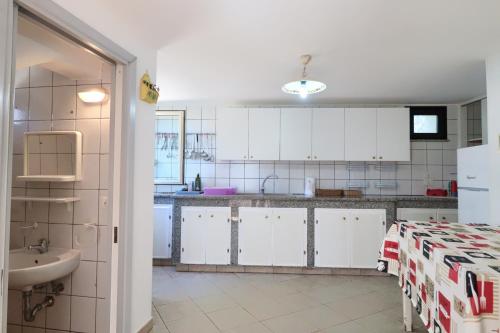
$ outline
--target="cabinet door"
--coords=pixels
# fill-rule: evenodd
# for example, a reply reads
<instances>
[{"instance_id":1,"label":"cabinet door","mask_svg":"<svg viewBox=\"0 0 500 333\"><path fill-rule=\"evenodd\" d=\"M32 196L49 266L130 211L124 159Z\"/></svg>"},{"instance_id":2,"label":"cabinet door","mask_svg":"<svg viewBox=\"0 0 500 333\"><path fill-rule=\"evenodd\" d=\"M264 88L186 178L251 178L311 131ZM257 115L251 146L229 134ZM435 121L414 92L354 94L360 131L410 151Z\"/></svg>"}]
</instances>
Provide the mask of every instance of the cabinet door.
<instances>
[{"instance_id":1,"label":"cabinet door","mask_svg":"<svg viewBox=\"0 0 500 333\"><path fill-rule=\"evenodd\" d=\"M205 223L205 245L206 243L205 252L206 264L213 264L226 265L230 264L230 260L231 218L231 207L212 207L207 209L205 215L206 216Z\"/></svg>"},{"instance_id":2,"label":"cabinet door","mask_svg":"<svg viewBox=\"0 0 500 333\"><path fill-rule=\"evenodd\" d=\"M200 207L182 207L181 232L181 263L192 264L205 264L205 248L204 225L204 209Z\"/></svg>"},{"instance_id":3,"label":"cabinet door","mask_svg":"<svg viewBox=\"0 0 500 333\"><path fill-rule=\"evenodd\" d=\"M386 221L386 214L385 210L375 209L358 209L350 211L350 227L351 234L349 238L351 239L351 267L356 268L376 268L379 253L385 233Z\"/></svg>"},{"instance_id":4,"label":"cabinet door","mask_svg":"<svg viewBox=\"0 0 500 333\"><path fill-rule=\"evenodd\" d=\"M345 110L345 159L349 161L367 161L376 159L377 149L377 130L376 132L377 114L376 109L372 108L349 108Z\"/></svg>"},{"instance_id":5,"label":"cabinet door","mask_svg":"<svg viewBox=\"0 0 500 333\"><path fill-rule=\"evenodd\" d=\"M378 160L389 161L410 161L410 128L409 109L405 108L379 108L377 111L377 156Z\"/></svg>"},{"instance_id":6,"label":"cabinet door","mask_svg":"<svg viewBox=\"0 0 500 333\"><path fill-rule=\"evenodd\" d=\"M437 217L437 210L433 208L397 208L397 215L400 220L401 219L411 221L435 221Z\"/></svg>"},{"instance_id":7,"label":"cabinet door","mask_svg":"<svg viewBox=\"0 0 500 333\"><path fill-rule=\"evenodd\" d=\"M216 156L218 160L244 160L248 159L248 109L244 108L225 108L221 109L218 109L216 115L217 119L216 124L217 130L216 141L217 149Z\"/></svg>"},{"instance_id":8,"label":"cabinet door","mask_svg":"<svg viewBox=\"0 0 500 333\"><path fill-rule=\"evenodd\" d=\"M345 156L344 152L345 148L345 125L344 108L318 108L313 109L312 124L312 160L328 160L332 161L337 160L344 160Z\"/></svg>"},{"instance_id":9,"label":"cabinet door","mask_svg":"<svg viewBox=\"0 0 500 333\"><path fill-rule=\"evenodd\" d=\"M327 209L319 208L314 210L315 218L315 267L349 267L351 247L350 249L349 230L350 226L348 221L349 215L349 210L341 209Z\"/></svg>"},{"instance_id":10,"label":"cabinet door","mask_svg":"<svg viewBox=\"0 0 500 333\"><path fill-rule=\"evenodd\" d=\"M254 160L279 160L280 132L280 109L270 108L261 108L257 109L249 109L249 159Z\"/></svg>"},{"instance_id":11,"label":"cabinet door","mask_svg":"<svg viewBox=\"0 0 500 333\"><path fill-rule=\"evenodd\" d=\"M442 221L444 221L458 223L458 210L456 209L438 209L437 214L437 220Z\"/></svg>"},{"instance_id":12,"label":"cabinet door","mask_svg":"<svg viewBox=\"0 0 500 333\"><path fill-rule=\"evenodd\" d=\"M280 160L311 160L311 137L312 117L312 113L311 109L301 108L290 108L281 110Z\"/></svg>"},{"instance_id":13,"label":"cabinet door","mask_svg":"<svg viewBox=\"0 0 500 333\"><path fill-rule=\"evenodd\" d=\"M172 208L171 205L154 205L154 227L153 250L153 258L171 258L171 212Z\"/></svg>"},{"instance_id":14,"label":"cabinet door","mask_svg":"<svg viewBox=\"0 0 500 333\"><path fill-rule=\"evenodd\" d=\"M238 265L259 265L268 266L272 265L272 209L264 208L248 208L239 208L239 215L240 219L238 229Z\"/></svg>"},{"instance_id":15,"label":"cabinet door","mask_svg":"<svg viewBox=\"0 0 500 333\"><path fill-rule=\"evenodd\" d=\"M272 233L273 237L273 266L306 266L307 262L307 208L275 208L273 211L273 229Z\"/></svg>"}]
</instances>

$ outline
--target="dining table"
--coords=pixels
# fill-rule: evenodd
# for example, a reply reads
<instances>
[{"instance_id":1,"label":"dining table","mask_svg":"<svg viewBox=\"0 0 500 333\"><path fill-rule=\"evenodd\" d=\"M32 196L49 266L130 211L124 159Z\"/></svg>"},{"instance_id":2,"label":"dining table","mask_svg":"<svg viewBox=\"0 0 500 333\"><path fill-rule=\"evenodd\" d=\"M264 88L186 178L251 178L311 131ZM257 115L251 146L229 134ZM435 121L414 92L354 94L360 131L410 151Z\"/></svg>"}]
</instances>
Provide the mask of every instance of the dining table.
<instances>
[{"instance_id":1,"label":"dining table","mask_svg":"<svg viewBox=\"0 0 500 333\"><path fill-rule=\"evenodd\" d=\"M412 306L429 332L440 333L500 333L500 227L482 224L462 224L443 221L418 221L396 220L391 226L386 235L380 250L377 270L397 276L399 285L402 290L404 331L412 331Z\"/></svg>"}]
</instances>

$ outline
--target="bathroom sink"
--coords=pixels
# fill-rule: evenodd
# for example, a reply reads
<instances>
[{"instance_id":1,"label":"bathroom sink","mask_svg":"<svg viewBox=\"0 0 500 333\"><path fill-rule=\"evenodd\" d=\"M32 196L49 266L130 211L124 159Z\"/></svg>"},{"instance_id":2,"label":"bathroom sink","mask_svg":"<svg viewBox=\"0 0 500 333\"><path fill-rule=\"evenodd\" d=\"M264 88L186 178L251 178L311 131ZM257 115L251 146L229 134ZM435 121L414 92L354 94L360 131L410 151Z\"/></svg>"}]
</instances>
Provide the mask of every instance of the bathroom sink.
<instances>
[{"instance_id":1,"label":"bathroom sink","mask_svg":"<svg viewBox=\"0 0 500 333\"><path fill-rule=\"evenodd\" d=\"M65 276L71 273L79 266L80 258L80 251L75 249L49 248L48 252L44 253L39 253L35 251L30 251L24 248L9 251L9 288L21 289L26 290L31 290L34 285L47 283Z\"/></svg>"}]
</instances>

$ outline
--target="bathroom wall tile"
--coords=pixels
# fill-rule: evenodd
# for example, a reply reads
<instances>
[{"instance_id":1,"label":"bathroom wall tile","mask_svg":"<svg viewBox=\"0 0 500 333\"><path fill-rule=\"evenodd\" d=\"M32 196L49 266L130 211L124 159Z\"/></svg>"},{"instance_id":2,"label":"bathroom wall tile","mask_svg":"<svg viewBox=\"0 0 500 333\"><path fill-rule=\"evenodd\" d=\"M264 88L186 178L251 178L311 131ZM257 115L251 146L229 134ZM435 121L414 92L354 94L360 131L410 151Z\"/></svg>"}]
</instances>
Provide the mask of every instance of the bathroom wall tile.
<instances>
[{"instance_id":1,"label":"bathroom wall tile","mask_svg":"<svg viewBox=\"0 0 500 333\"><path fill-rule=\"evenodd\" d=\"M17 121L13 122L13 153L16 154L23 154L24 152L24 134L27 130L27 122L23 121Z\"/></svg>"},{"instance_id":2,"label":"bathroom wall tile","mask_svg":"<svg viewBox=\"0 0 500 333\"><path fill-rule=\"evenodd\" d=\"M106 155L99 155L100 160L99 171L99 189L108 189L109 183L108 184L109 172L110 172L108 163L109 155L105 154Z\"/></svg>"},{"instance_id":3,"label":"bathroom wall tile","mask_svg":"<svg viewBox=\"0 0 500 333\"><path fill-rule=\"evenodd\" d=\"M75 131L76 127L76 121L74 120L56 120L52 121L52 129L55 131Z\"/></svg>"},{"instance_id":4,"label":"bathroom wall tile","mask_svg":"<svg viewBox=\"0 0 500 333\"><path fill-rule=\"evenodd\" d=\"M72 80L64 76L57 73L53 73L53 86L68 86L72 85L75 86L76 84L76 80Z\"/></svg>"},{"instance_id":5,"label":"bathroom wall tile","mask_svg":"<svg viewBox=\"0 0 500 333\"><path fill-rule=\"evenodd\" d=\"M22 120L27 120L29 116L29 89L27 88L17 88L16 90L15 88L14 109L14 119L15 121Z\"/></svg>"},{"instance_id":6,"label":"bathroom wall tile","mask_svg":"<svg viewBox=\"0 0 500 333\"><path fill-rule=\"evenodd\" d=\"M29 87L29 71L30 71L29 67L24 67L26 68L22 68L16 69L15 78L15 88L25 88Z\"/></svg>"},{"instance_id":7,"label":"bathroom wall tile","mask_svg":"<svg viewBox=\"0 0 500 333\"><path fill-rule=\"evenodd\" d=\"M99 225L109 225L108 217L109 211L109 197L108 190L100 190L99 193Z\"/></svg>"},{"instance_id":8,"label":"bathroom wall tile","mask_svg":"<svg viewBox=\"0 0 500 333\"><path fill-rule=\"evenodd\" d=\"M49 240L51 246L56 247L70 249L72 248L72 242L73 226L69 224L49 224Z\"/></svg>"},{"instance_id":9,"label":"bathroom wall tile","mask_svg":"<svg viewBox=\"0 0 500 333\"><path fill-rule=\"evenodd\" d=\"M110 256L111 246L110 248L111 240L111 235L109 232L109 227L107 226L99 226L98 229L98 243L97 241L98 249L98 261L108 262L110 260Z\"/></svg>"},{"instance_id":10,"label":"bathroom wall tile","mask_svg":"<svg viewBox=\"0 0 500 333\"><path fill-rule=\"evenodd\" d=\"M52 307L47 307L47 320L46 327L51 329L64 330L70 330L70 323L71 301L71 297L66 295L60 295L56 297L56 301Z\"/></svg>"},{"instance_id":11,"label":"bathroom wall tile","mask_svg":"<svg viewBox=\"0 0 500 333\"><path fill-rule=\"evenodd\" d=\"M27 218L26 219L28 223L39 222L48 222L48 203L44 202L33 202L28 204L27 215L26 213ZM26 196L49 197L49 191L45 189L27 189Z\"/></svg>"},{"instance_id":12,"label":"bathroom wall tile","mask_svg":"<svg viewBox=\"0 0 500 333\"><path fill-rule=\"evenodd\" d=\"M10 249L16 249L23 248L25 245L25 241L24 234L26 231L26 229L22 229L27 225L23 222L15 222L11 221L10 226L10 243L9 245Z\"/></svg>"},{"instance_id":13,"label":"bathroom wall tile","mask_svg":"<svg viewBox=\"0 0 500 333\"><path fill-rule=\"evenodd\" d=\"M76 115L76 86L63 86L59 87L54 87L52 92L53 94L53 119L75 119Z\"/></svg>"},{"instance_id":14,"label":"bathroom wall tile","mask_svg":"<svg viewBox=\"0 0 500 333\"><path fill-rule=\"evenodd\" d=\"M101 119L100 122L100 152L101 154L105 154L109 153L110 124L110 120L108 119Z\"/></svg>"},{"instance_id":15,"label":"bathroom wall tile","mask_svg":"<svg viewBox=\"0 0 500 333\"><path fill-rule=\"evenodd\" d=\"M109 331L109 316L107 315L110 311L109 310L109 299L97 299L96 321L96 333L108 333Z\"/></svg>"},{"instance_id":16,"label":"bathroom wall tile","mask_svg":"<svg viewBox=\"0 0 500 333\"><path fill-rule=\"evenodd\" d=\"M32 87L42 87L51 86L52 84L52 73L51 71L40 66L32 66L34 67L30 67L29 86Z\"/></svg>"},{"instance_id":17,"label":"bathroom wall tile","mask_svg":"<svg viewBox=\"0 0 500 333\"><path fill-rule=\"evenodd\" d=\"M51 120L52 108L52 99L46 97L52 95L52 87L42 87L40 88L30 88L29 101L30 99L29 108L29 120Z\"/></svg>"},{"instance_id":18,"label":"bathroom wall tile","mask_svg":"<svg viewBox=\"0 0 500 333\"><path fill-rule=\"evenodd\" d=\"M72 295L92 297L96 297L97 262L81 261L78 267L72 274Z\"/></svg>"},{"instance_id":19,"label":"bathroom wall tile","mask_svg":"<svg viewBox=\"0 0 500 333\"><path fill-rule=\"evenodd\" d=\"M84 154L95 153L99 153L100 145L100 119L77 119L76 124L76 130L82 132L82 139L83 147L82 149Z\"/></svg>"},{"instance_id":20,"label":"bathroom wall tile","mask_svg":"<svg viewBox=\"0 0 500 333\"><path fill-rule=\"evenodd\" d=\"M97 297L102 298L109 298L110 296L110 279L108 278L111 274L110 269L110 263L102 262L98 262L97 265Z\"/></svg>"},{"instance_id":21,"label":"bathroom wall tile","mask_svg":"<svg viewBox=\"0 0 500 333\"><path fill-rule=\"evenodd\" d=\"M99 189L99 178L100 176L99 171L100 155L96 154L83 154L82 159L82 181L75 183L75 189Z\"/></svg>"},{"instance_id":22,"label":"bathroom wall tile","mask_svg":"<svg viewBox=\"0 0 500 333\"><path fill-rule=\"evenodd\" d=\"M11 221L24 222L26 218L26 203L22 201L12 201L11 204L11 214L10 219ZM14 197L15 196L25 196L26 192L24 188L12 188L12 193L10 194Z\"/></svg>"},{"instance_id":23,"label":"bathroom wall tile","mask_svg":"<svg viewBox=\"0 0 500 333\"><path fill-rule=\"evenodd\" d=\"M81 260L97 261L97 228L95 228L83 225L73 225L73 248L81 250Z\"/></svg>"},{"instance_id":24,"label":"bathroom wall tile","mask_svg":"<svg viewBox=\"0 0 500 333\"><path fill-rule=\"evenodd\" d=\"M74 217L75 215L74 222L76 224L81 224L96 223L97 225L98 219L98 190L75 190L75 196L80 198L80 201L75 202L74 206L75 212Z\"/></svg>"},{"instance_id":25,"label":"bathroom wall tile","mask_svg":"<svg viewBox=\"0 0 500 333\"><path fill-rule=\"evenodd\" d=\"M71 330L77 332L94 333L95 331L95 321L96 299L92 298L72 296L71 299Z\"/></svg>"}]
</instances>

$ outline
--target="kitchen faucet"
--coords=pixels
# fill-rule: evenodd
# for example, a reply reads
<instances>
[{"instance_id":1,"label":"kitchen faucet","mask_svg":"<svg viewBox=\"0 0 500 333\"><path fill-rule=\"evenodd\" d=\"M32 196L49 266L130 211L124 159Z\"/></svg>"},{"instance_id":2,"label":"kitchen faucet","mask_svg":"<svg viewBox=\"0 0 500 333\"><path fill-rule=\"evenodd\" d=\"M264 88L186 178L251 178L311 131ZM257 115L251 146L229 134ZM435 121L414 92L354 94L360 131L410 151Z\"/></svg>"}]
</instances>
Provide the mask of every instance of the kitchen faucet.
<instances>
[{"instance_id":1,"label":"kitchen faucet","mask_svg":"<svg viewBox=\"0 0 500 333\"><path fill-rule=\"evenodd\" d=\"M38 244L30 245L28 246L28 250L36 250L40 253L44 253L48 252L48 241L45 239L40 239L39 243Z\"/></svg>"},{"instance_id":2,"label":"kitchen faucet","mask_svg":"<svg viewBox=\"0 0 500 333\"><path fill-rule=\"evenodd\" d=\"M268 176L263 180L263 181L261 185L261 186L260 190L261 194L265 194L265 184L268 179L276 179L280 178L275 174L273 174Z\"/></svg>"}]
</instances>

